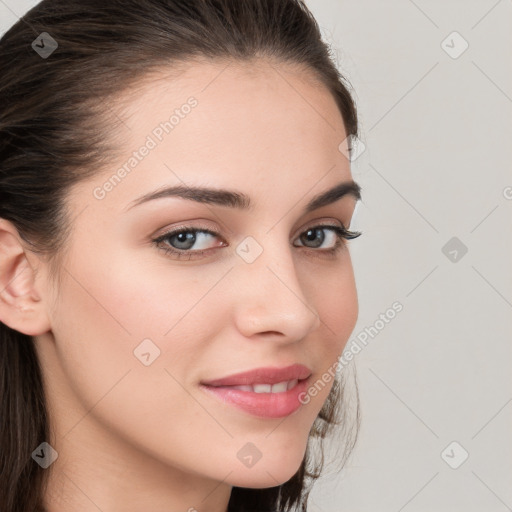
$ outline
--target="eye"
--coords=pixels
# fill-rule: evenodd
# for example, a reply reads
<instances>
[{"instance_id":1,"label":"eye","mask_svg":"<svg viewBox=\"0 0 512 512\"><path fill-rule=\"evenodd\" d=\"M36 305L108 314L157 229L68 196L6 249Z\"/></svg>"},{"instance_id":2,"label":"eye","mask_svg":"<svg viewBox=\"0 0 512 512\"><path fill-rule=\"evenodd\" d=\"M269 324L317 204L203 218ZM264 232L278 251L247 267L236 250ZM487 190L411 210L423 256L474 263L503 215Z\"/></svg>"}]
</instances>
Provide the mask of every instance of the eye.
<instances>
[{"instance_id":1,"label":"eye","mask_svg":"<svg viewBox=\"0 0 512 512\"><path fill-rule=\"evenodd\" d=\"M344 227L335 225L319 225L308 229L300 235L299 239L302 244L313 244L306 247L317 248L327 241L327 245L329 245L324 252L334 253L341 249L345 245L344 240L356 238L362 234L361 232L353 232L348 230ZM328 236L324 235L327 230L329 232Z\"/></svg>"},{"instance_id":2,"label":"eye","mask_svg":"<svg viewBox=\"0 0 512 512\"><path fill-rule=\"evenodd\" d=\"M184 258L189 259L206 253L209 249L204 247L212 240L219 237L219 234L209 229L198 226L183 226L164 234L151 241L158 247L162 249L165 253L174 255L178 259ZM165 241L167 243L162 246ZM195 250L190 250L195 247Z\"/></svg>"},{"instance_id":3,"label":"eye","mask_svg":"<svg viewBox=\"0 0 512 512\"><path fill-rule=\"evenodd\" d=\"M153 244L166 253L177 259L189 259L201 256L218 247L223 246L225 242L215 244L211 247L207 247L215 238L221 239L219 234L209 229L199 226L181 226L152 240ZM350 231L344 227L336 225L318 225L308 229L299 236L300 245L295 247L306 247L322 253L334 254L345 246L344 240L356 238L363 233ZM322 247L327 242L328 247ZM325 232L330 232L326 237Z\"/></svg>"}]
</instances>

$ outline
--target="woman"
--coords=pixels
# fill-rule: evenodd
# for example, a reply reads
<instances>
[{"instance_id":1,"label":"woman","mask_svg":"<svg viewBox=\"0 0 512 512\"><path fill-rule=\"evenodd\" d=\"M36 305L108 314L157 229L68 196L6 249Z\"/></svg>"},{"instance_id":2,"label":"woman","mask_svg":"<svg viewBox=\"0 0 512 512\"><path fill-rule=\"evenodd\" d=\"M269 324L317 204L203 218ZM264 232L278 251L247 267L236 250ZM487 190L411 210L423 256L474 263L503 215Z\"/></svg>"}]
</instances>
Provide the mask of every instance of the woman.
<instances>
[{"instance_id":1,"label":"woman","mask_svg":"<svg viewBox=\"0 0 512 512\"><path fill-rule=\"evenodd\" d=\"M358 426L347 417L348 404L340 404L344 382L336 375L337 361L354 327L358 312L356 289L347 240L360 234L348 230L361 188L352 180L348 152L357 131L356 108L311 14L300 0L44 0L6 32L0 43L0 92L5 101L0 116L0 208L1 456L1 511L260 511L305 510L311 482L320 475L321 463L313 464L312 442L325 436L338 418L343 430L344 461L355 441Z\"/></svg>"}]
</instances>

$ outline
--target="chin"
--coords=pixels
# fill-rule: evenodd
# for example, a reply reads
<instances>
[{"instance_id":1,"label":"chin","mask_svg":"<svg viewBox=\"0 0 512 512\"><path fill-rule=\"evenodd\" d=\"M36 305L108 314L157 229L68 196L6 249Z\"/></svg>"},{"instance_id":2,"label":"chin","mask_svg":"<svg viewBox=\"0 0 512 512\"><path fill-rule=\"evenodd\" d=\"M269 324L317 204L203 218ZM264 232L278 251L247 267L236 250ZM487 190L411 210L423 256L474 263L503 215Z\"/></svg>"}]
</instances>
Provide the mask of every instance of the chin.
<instances>
[{"instance_id":1,"label":"chin","mask_svg":"<svg viewBox=\"0 0 512 512\"><path fill-rule=\"evenodd\" d=\"M270 476L267 472L249 474L245 473L238 475L231 475L230 485L238 487L257 489L261 489L279 486L279 485L283 484L292 478L299 468L294 468L294 470L290 472L278 472L280 473L272 472Z\"/></svg>"},{"instance_id":2,"label":"chin","mask_svg":"<svg viewBox=\"0 0 512 512\"><path fill-rule=\"evenodd\" d=\"M257 488L264 488L275 487L285 483L293 477L299 469L304 457L294 455L290 457L283 456L279 461L267 461L267 464L263 464L263 458L250 468L240 468L231 474L229 479L231 485L238 487Z\"/></svg>"}]
</instances>

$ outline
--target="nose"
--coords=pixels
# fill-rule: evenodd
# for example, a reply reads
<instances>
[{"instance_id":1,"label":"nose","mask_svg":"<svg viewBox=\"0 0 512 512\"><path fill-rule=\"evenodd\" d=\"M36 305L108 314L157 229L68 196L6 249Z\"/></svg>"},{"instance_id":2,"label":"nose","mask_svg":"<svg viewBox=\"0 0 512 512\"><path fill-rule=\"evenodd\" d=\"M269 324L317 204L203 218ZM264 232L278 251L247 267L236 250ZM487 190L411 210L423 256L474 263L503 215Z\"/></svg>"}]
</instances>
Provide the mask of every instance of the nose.
<instances>
[{"instance_id":1,"label":"nose","mask_svg":"<svg viewBox=\"0 0 512 512\"><path fill-rule=\"evenodd\" d=\"M271 244L269 236L262 252L253 263L240 262L234 270L232 278L236 280L233 288L239 291L234 298L235 304L235 318L238 329L244 336L249 337L256 335L274 336L285 343L291 342L302 339L310 332L318 328L321 321L314 305L310 303L300 283L292 253L293 249L286 243L277 245L274 240Z\"/></svg>"}]
</instances>

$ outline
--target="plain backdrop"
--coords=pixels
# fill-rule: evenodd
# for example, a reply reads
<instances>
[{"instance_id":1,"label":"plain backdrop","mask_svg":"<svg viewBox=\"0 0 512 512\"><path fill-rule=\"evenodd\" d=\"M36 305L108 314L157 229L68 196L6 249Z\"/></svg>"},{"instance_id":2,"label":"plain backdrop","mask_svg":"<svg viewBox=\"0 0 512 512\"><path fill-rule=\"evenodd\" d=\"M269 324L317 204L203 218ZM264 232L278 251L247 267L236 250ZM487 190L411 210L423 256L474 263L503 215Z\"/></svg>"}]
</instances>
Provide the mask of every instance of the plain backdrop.
<instances>
[{"instance_id":1,"label":"plain backdrop","mask_svg":"<svg viewBox=\"0 0 512 512\"><path fill-rule=\"evenodd\" d=\"M364 189L354 225L364 233L351 247L360 303L359 319L350 342L367 334L367 346L354 356L362 408L362 422L358 445L341 473L333 465L313 488L308 512L502 512L512 509L512 391L511 380L512 344L512 172L512 2L508 0L307 0L342 72L352 85L361 121L361 153L352 163L354 177ZM0 0L1 33L38 2L20 0ZM397 300L404 308L383 326L378 320Z\"/></svg>"}]
</instances>

